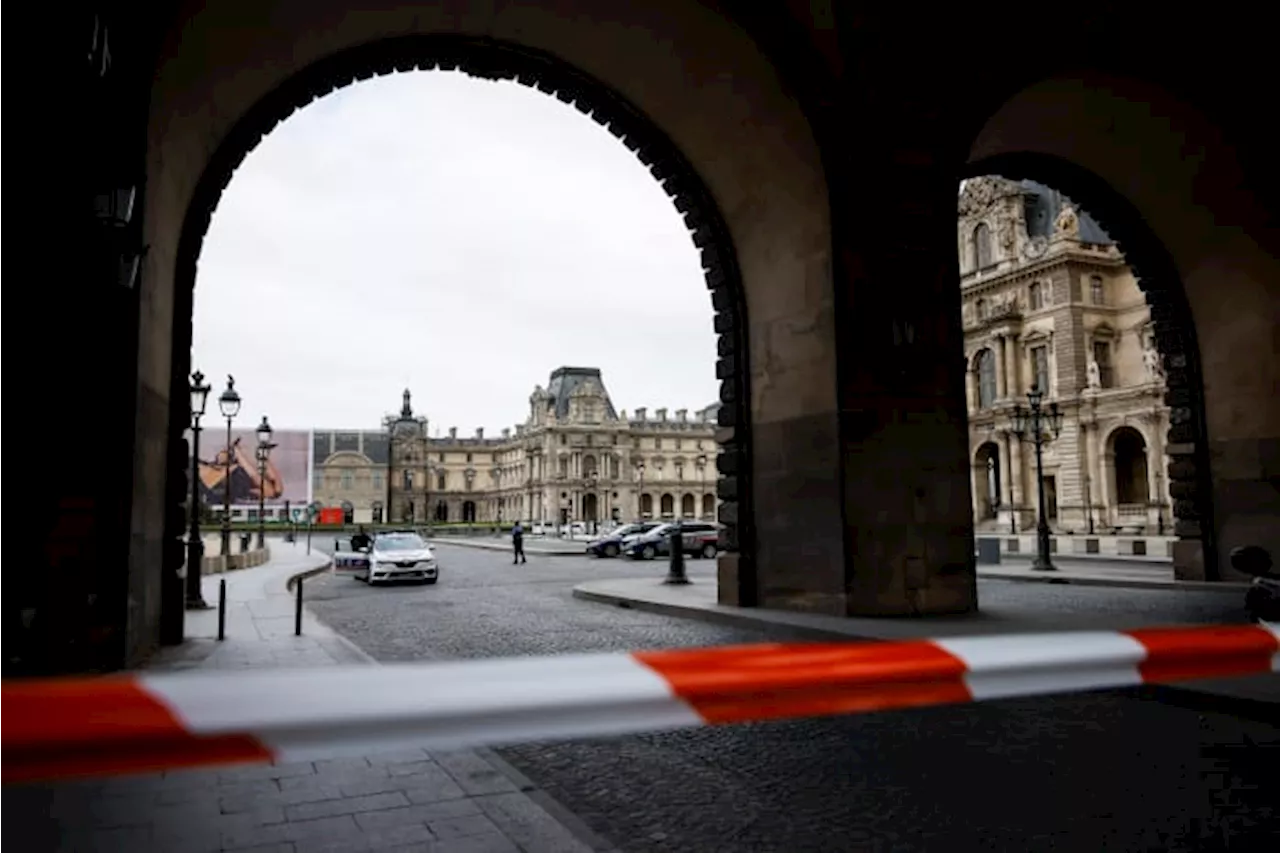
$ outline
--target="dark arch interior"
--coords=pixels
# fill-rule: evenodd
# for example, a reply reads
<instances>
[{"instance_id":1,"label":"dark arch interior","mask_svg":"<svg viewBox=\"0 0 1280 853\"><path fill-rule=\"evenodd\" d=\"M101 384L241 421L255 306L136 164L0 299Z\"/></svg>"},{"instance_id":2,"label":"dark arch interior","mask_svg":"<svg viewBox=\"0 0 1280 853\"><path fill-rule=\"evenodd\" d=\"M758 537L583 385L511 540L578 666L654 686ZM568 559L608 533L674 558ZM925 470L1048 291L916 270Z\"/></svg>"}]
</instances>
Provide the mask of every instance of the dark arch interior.
<instances>
[{"instance_id":1,"label":"dark arch interior","mask_svg":"<svg viewBox=\"0 0 1280 853\"><path fill-rule=\"evenodd\" d=\"M1193 318L1178 271L1170 254L1133 205L1105 181L1092 172L1062 158L1029 152L998 155L967 164L961 178L997 175L1014 180L1031 179L1058 190L1084 208L1116 242L1146 298L1153 323L1157 350L1161 354L1166 378L1165 402L1170 408L1170 460L1168 474L1177 536L1201 541L1206 578L1219 579L1212 520L1212 493L1208 455L1203 381ZM1188 453L1173 453L1173 447L1190 448Z\"/></svg>"},{"instance_id":2,"label":"dark arch interior","mask_svg":"<svg viewBox=\"0 0 1280 853\"><path fill-rule=\"evenodd\" d=\"M211 157L197 185L179 240L174 288L175 313L171 386L170 439L174 447L184 446L183 429L189 418L187 390L192 330L191 318L198 257L215 207L236 168L265 135L295 111L340 88L377 75L418 70L455 70L485 79L517 81L569 103L608 129L643 163L672 199L698 248L714 311L714 327L718 336L716 373L721 382L719 423L732 437L719 442L720 495L724 525L722 547L741 554L738 595L744 606L754 602L757 588L752 560L750 401L745 297L731 237L706 186L672 141L634 106L611 89L550 54L492 39L449 35L413 35L362 45L318 61L262 98L236 124ZM170 495L180 495L185 466L170 464ZM165 534L170 540L181 537L180 524ZM172 517L182 519L181 507Z\"/></svg>"}]
</instances>

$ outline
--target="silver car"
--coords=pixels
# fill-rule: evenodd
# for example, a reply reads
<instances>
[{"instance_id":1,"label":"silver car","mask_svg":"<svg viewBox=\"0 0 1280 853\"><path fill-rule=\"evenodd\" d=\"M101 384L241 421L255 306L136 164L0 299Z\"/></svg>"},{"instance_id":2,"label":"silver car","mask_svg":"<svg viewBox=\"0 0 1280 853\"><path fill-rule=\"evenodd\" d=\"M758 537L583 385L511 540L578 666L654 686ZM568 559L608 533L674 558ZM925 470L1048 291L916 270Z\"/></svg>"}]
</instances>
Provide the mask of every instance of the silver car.
<instances>
[{"instance_id":1,"label":"silver car","mask_svg":"<svg viewBox=\"0 0 1280 853\"><path fill-rule=\"evenodd\" d=\"M371 584L382 581L414 580L432 585L438 581L439 569L434 552L422 537L412 532L388 532L375 535L369 552L363 576L355 575Z\"/></svg>"}]
</instances>

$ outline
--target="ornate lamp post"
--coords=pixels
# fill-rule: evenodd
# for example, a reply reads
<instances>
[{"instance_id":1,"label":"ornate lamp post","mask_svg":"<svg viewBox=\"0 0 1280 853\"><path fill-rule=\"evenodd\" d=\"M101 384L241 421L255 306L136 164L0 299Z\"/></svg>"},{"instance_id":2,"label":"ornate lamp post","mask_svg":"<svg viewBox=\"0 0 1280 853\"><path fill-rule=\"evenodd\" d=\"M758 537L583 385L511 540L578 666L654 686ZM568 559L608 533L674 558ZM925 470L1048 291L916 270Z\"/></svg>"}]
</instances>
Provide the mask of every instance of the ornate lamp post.
<instances>
[{"instance_id":1,"label":"ornate lamp post","mask_svg":"<svg viewBox=\"0 0 1280 853\"><path fill-rule=\"evenodd\" d=\"M699 505L696 509L696 515L701 518L706 515L705 510L706 482L706 471L708 458L705 454L701 454L695 460L695 466L699 475L700 484Z\"/></svg>"},{"instance_id":2,"label":"ornate lamp post","mask_svg":"<svg viewBox=\"0 0 1280 853\"><path fill-rule=\"evenodd\" d=\"M241 399L234 387L234 377L229 374L227 387L219 398L219 406L221 413L227 422L227 436L225 452L226 472L224 482L224 509L221 527L221 547L223 556L231 556L231 509L232 439L232 423L241 406Z\"/></svg>"},{"instance_id":3,"label":"ornate lamp post","mask_svg":"<svg viewBox=\"0 0 1280 853\"><path fill-rule=\"evenodd\" d=\"M200 420L204 413L211 386L204 383L204 375L198 370L191 377L192 383L189 389L193 439L192 444L191 493L187 550L186 597L186 609L208 609L209 605L202 599L201 572L204 549L200 527L199 446L201 429Z\"/></svg>"},{"instance_id":4,"label":"ornate lamp post","mask_svg":"<svg viewBox=\"0 0 1280 853\"><path fill-rule=\"evenodd\" d=\"M637 522L643 522L642 505L644 485L645 464L642 460L635 463L635 469L638 476L638 489L636 497L637 512L636 516Z\"/></svg>"},{"instance_id":5,"label":"ornate lamp post","mask_svg":"<svg viewBox=\"0 0 1280 853\"><path fill-rule=\"evenodd\" d=\"M257 546L259 550L265 548L265 498L266 474L270 451L276 446L270 441L273 431L265 415L256 431L258 442L255 453L258 464L259 480L259 489L258 527Z\"/></svg>"},{"instance_id":6,"label":"ornate lamp post","mask_svg":"<svg viewBox=\"0 0 1280 853\"><path fill-rule=\"evenodd\" d=\"M1050 534L1046 513L1046 498L1042 459L1043 444L1050 439L1043 432L1047 424L1055 439L1060 434L1063 416L1056 402L1051 402L1046 413L1041 405L1043 394L1035 384L1028 393L1029 409L1025 411L1020 404L1015 406L1013 414L1013 430L1021 439L1029 433L1034 444L1039 505L1037 529L1037 554L1031 566L1032 570L1049 571L1057 570L1050 560L1049 538Z\"/></svg>"}]
</instances>

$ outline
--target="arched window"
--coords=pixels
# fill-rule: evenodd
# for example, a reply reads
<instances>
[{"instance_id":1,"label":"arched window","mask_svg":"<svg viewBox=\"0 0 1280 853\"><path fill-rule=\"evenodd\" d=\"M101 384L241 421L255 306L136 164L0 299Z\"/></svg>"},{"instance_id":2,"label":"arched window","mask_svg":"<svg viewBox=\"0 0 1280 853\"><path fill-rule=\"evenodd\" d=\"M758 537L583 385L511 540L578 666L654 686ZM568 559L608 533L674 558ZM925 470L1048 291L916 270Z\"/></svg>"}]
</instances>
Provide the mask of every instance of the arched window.
<instances>
[{"instance_id":1,"label":"arched window","mask_svg":"<svg viewBox=\"0 0 1280 853\"><path fill-rule=\"evenodd\" d=\"M681 500L681 516L684 518L693 518L696 514L696 501L694 495L686 493Z\"/></svg>"},{"instance_id":2,"label":"arched window","mask_svg":"<svg viewBox=\"0 0 1280 853\"><path fill-rule=\"evenodd\" d=\"M1142 435L1135 428L1124 426L1116 430L1112 435L1116 503L1122 505L1146 504L1149 500L1149 494L1146 444Z\"/></svg>"},{"instance_id":3,"label":"arched window","mask_svg":"<svg viewBox=\"0 0 1280 853\"><path fill-rule=\"evenodd\" d=\"M990 230L985 223L980 223L975 228L973 234L973 249L976 269L982 269L992 264L992 256L990 234Z\"/></svg>"},{"instance_id":4,"label":"arched window","mask_svg":"<svg viewBox=\"0 0 1280 853\"><path fill-rule=\"evenodd\" d=\"M994 353L989 349L983 349L977 354L975 368L978 379L978 409L991 408L996 398L996 366Z\"/></svg>"},{"instance_id":5,"label":"arched window","mask_svg":"<svg viewBox=\"0 0 1280 853\"><path fill-rule=\"evenodd\" d=\"M643 518L650 518L653 514L653 499L651 494L646 493L641 496L640 506L641 504L641 514Z\"/></svg>"},{"instance_id":6,"label":"arched window","mask_svg":"<svg viewBox=\"0 0 1280 853\"><path fill-rule=\"evenodd\" d=\"M980 321L987 319L988 313L988 307L985 298L977 298L975 305L976 318Z\"/></svg>"},{"instance_id":7,"label":"arched window","mask_svg":"<svg viewBox=\"0 0 1280 853\"><path fill-rule=\"evenodd\" d=\"M674 511L675 505L674 496L669 493L664 493L660 499L660 508L661 514L665 517L670 517L674 515Z\"/></svg>"},{"instance_id":8,"label":"arched window","mask_svg":"<svg viewBox=\"0 0 1280 853\"><path fill-rule=\"evenodd\" d=\"M709 519L713 518L715 514L715 496L712 494L703 494L702 503L703 510L702 514L704 518Z\"/></svg>"}]
</instances>

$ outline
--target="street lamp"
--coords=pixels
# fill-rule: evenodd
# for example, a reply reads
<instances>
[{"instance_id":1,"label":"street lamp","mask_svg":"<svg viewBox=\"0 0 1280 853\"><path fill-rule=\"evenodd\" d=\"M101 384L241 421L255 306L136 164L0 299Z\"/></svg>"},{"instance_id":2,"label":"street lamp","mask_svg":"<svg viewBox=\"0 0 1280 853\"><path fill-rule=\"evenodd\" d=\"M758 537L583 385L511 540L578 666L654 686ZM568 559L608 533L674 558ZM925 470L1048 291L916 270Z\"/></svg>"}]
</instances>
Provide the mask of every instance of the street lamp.
<instances>
[{"instance_id":1,"label":"street lamp","mask_svg":"<svg viewBox=\"0 0 1280 853\"><path fill-rule=\"evenodd\" d=\"M1056 402L1050 402L1047 413L1041 407L1043 393L1036 384L1028 391L1029 410L1024 410L1020 404L1015 406L1013 414L1013 430L1020 439L1030 433L1035 449L1039 509L1037 528L1037 554L1031 566L1032 570L1049 571L1057 570L1050 560L1049 549L1049 529L1046 513L1046 498L1042 459L1043 444L1048 440L1044 433L1044 426L1048 426L1055 439L1060 434L1063 416Z\"/></svg>"},{"instance_id":2,"label":"street lamp","mask_svg":"<svg viewBox=\"0 0 1280 853\"><path fill-rule=\"evenodd\" d=\"M258 442L255 455L258 463L259 479L258 539L257 546L259 550L265 548L265 500L266 474L270 451L277 445L270 442L273 432L265 414L261 423L256 430Z\"/></svg>"},{"instance_id":3,"label":"street lamp","mask_svg":"<svg viewBox=\"0 0 1280 853\"><path fill-rule=\"evenodd\" d=\"M708 457L704 454L700 454L695 461L695 466L698 471L700 482L699 507L696 508L698 517L705 516L706 478L706 472Z\"/></svg>"},{"instance_id":4,"label":"street lamp","mask_svg":"<svg viewBox=\"0 0 1280 853\"><path fill-rule=\"evenodd\" d=\"M637 522L643 522L642 503L644 484L645 464L642 460L635 463L635 469L638 475L638 489L636 497L637 507Z\"/></svg>"},{"instance_id":5,"label":"street lamp","mask_svg":"<svg viewBox=\"0 0 1280 853\"><path fill-rule=\"evenodd\" d=\"M231 509L232 437L232 422L241 407L241 399L234 387L235 378L229 374L227 387L219 398L219 408L227 423L227 436L225 452L226 472L224 482L224 510L221 527L221 547L223 556L231 556Z\"/></svg>"},{"instance_id":6,"label":"street lamp","mask_svg":"<svg viewBox=\"0 0 1280 853\"><path fill-rule=\"evenodd\" d=\"M205 412L207 401L211 386L204 383L204 375L198 369L191 377L192 382L189 388L192 425L191 499L190 503L187 557L186 592L186 609L208 609L209 605L202 599L201 570L204 551L202 536L200 528L199 447L201 429L200 420Z\"/></svg>"}]
</instances>

